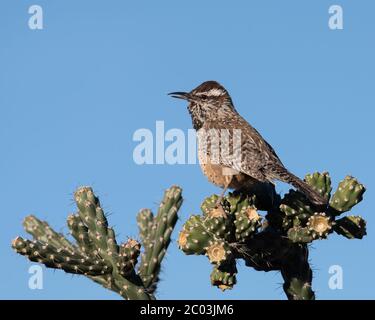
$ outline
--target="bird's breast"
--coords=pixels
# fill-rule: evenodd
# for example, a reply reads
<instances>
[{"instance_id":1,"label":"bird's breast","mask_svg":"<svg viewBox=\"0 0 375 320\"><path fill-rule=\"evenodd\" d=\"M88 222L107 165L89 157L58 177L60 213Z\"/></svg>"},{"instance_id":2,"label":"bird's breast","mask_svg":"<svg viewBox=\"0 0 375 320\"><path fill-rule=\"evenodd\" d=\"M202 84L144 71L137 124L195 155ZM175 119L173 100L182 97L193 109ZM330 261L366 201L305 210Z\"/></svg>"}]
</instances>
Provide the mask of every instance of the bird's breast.
<instances>
[{"instance_id":1,"label":"bird's breast","mask_svg":"<svg viewBox=\"0 0 375 320\"><path fill-rule=\"evenodd\" d=\"M209 154L202 149L198 147L198 158L201 169L203 173L208 179L209 181L217 186L222 187L228 186L231 189L239 189L243 187L249 177L233 169L220 164L215 159L211 159Z\"/></svg>"}]
</instances>

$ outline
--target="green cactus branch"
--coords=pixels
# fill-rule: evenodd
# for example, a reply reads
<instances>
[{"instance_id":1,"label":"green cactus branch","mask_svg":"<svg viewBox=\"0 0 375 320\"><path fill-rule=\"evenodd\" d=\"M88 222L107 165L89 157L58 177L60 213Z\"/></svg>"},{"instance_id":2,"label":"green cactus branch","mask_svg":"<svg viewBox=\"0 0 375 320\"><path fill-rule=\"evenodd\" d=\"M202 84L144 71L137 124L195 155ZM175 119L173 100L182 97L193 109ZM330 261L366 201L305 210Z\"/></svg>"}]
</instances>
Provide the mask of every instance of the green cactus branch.
<instances>
[{"instance_id":1,"label":"green cactus branch","mask_svg":"<svg viewBox=\"0 0 375 320\"><path fill-rule=\"evenodd\" d=\"M177 213L182 203L181 188L174 186L165 191L164 197L159 207L157 215L153 216L150 210L144 209L139 212L137 219L140 230L140 243L134 239L129 239L120 245L117 243L114 230L110 227L98 199L90 187L81 187L73 195L78 208L78 212L69 216L67 220L68 226L75 243L71 242L63 235L54 231L46 222L40 220L33 216L26 217L24 221L25 230L34 237L31 241L18 236L11 244L17 253L25 256L32 261L41 263L50 268L61 269L68 273L72 273L86 276L104 287L116 292L126 299L134 299L153 300L158 280L158 276L163 258L170 243L171 235L177 220ZM141 262L137 269L138 256L141 256ZM143 246L143 253L141 251L141 242Z\"/></svg>"},{"instance_id":2,"label":"green cactus branch","mask_svg":"<svg viewBox=\"0 0 375 320\"><path fill-rule=\"evenodd\" d=\"M226 195L221 201L221 205L217 205L219 197L215 195L206 198L201 205L201 214L191 215L185 223L179 235L178 244L181 250L188 255L206 255L213 268L210 277L210 284L224 291L233 288L237 282L237 261L243 260L246 266L259 271L279 271L284 279L283 288L288 299L297 300L307 300L316 299L312 287L313 273L309 264L309 244L315 241L326 239L333 233L352 239L362 239L366 234L366 221L360 216L349 215L341 216L352 209L363 199L365 187L354 178L349 176L339 183L337 190L332 194L331 180L327 172L306 175L305 180L309 185L327 199L327 206L317 208L300 192L291 190L282 197L276 193L274 186L263 184L254 188L251 194L237 191ZM74 196L78 211L68 217L67 223L74 242L69 240L63 235L54 231L49 225L33 216L26 217L24 224L25 230L33 236L32 240L17 237L12 244L17 253L26 256L29 260L41 263L50 268L60 269L66 272L83 275L128 299L153 300L159 279L161 264L170 243L172 233L177 220L177 213L182 203L181 188L173 186L165 192L164 197L155 216L149 209L143 209L138 213L139 241L130 238L122 244L117 243L114 230L109 225L98 199L89 187L78 188Z\"/></svg>"},{"instance_id":3,"label":"green cactus branch","mask_svg":"<svg viewBox=\"0 0 375 320\"><path fill-rule=\"evenodd\" d=\"M173 197L165 197L159 207L156 217L154 217L151 211L147 209L141 210L138 215L137 220L139 228L139 232L144 251L141 255L141 261L139 269L139 274L144 284L151 292L155 291L161 264L170 242L170 238L177 220L177 212L182 203L181 190L180 190L177 198L175 193Z\"/></svg>"},{"instance_id":4,"label":"green cactus branch","mask_svg":"<svg viewBox=\"0 0 375 320\"><path fill-rule=\"evenodd\" d=\"M303 194L297 191L291 190L281 198L272 186L265 194L264 186L260 197L258 192L251 194L238 192L230 193L222 199L221 206L217 207L218 196L214 195L205 199L201 206L202 215L192 215L185 223L179 235L178 243L181 250L188 255L206 255L213 268L210 279L212 285L224 290L232 289L236 282L236 261L240 259L244 260L246 265L260 271L280 271L284 281L283 288L289 300L307 300L316 299L312 287L313 274L308 261L309 252L308 245L313 241L325 239L333 232L350 239L361 239L366 233L366 221L359 216L352 216L338 217L343 213L349 211L362 200L366 188L354 178L347 176L340 184L332 196L331 180L328 173L314 173L306 176L305 181L327 199L327 205L324 209L315 207ZM261 210L267 212L263 218L259 213Z\"/></svg>"}]
</instances>

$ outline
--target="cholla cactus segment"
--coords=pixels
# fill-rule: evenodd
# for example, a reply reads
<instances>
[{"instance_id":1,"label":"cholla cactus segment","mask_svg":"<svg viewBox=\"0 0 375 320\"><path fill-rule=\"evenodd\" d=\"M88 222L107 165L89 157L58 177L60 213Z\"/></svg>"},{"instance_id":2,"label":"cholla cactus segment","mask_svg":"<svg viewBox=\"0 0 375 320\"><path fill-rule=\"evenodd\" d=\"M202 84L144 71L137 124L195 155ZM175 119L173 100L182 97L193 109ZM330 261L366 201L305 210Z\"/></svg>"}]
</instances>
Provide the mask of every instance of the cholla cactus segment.
<instances>
[{"instance_id":1,"label":"cholla cactus segment","mask_svg":"<svg viewBox=\"0 0 375 320\"><path fill-rule=\"evenodd\" d=\"M89 231L87 227L81 219L81 218L78 214L74 214L69 216L68 215L67 223L72 235L75 239L78 245L83 252L90 252L94 250L94 246L88 234L88 230Z\"/></svg>"},{"instance_id":2,"label":"cholla cactus segment","mask_svg":"<svg viewBox=\"0 0 375 320\"><path fill-rule=\"evenodd\" d=\"M284 216L282 219L281 225L282 229L287 231L288 230L294 226L294 223L295 219L290 217L291 216Z\"/></svg>"},{"instance_id":3,"label":"cholla cactus segment","mask_svg":"<svg viewBox=\"0 0 375 320\"><path fill-rule=\"evenodd\" d=\"M335 222L331 220L331 218L324 213L316 213L310 217L306 225L310 233L313 237L314 239L319 238L326 238L329 233L330 233Z\"/></svg>"},{"instance_id":4,"label":"cholla cactus segment","mask_svg":"<svg viewBox=\"0 0 375 320\"><path fill-rule=\"evenodd\" d=\"M101 206L98 198L94 195L92 188L87 186L83 186L79 188L78 188L74 194L74 198L76 203L79 210L79 213L82 219L86 223L92 223L94 222L88 219L90 218L95 221L96 217L96 208ZM102 218L101 220L106 220Z\"/></svg>"},{"instance_id":5,"label":"cholla cactus segment","mask_svg":"<svg viewBox=\"0 0 375 320\"><path fill-rule=\"evenodd\" d=\"M227 262L233 257L232 254L229 244L224 241L215 241L206 248L206 254L210 262L214 264L220 265L224 263L225 262Z\"/></svg>"},{"instance_id":6,"label":"cholla cactus segment","mask_svg":"<svg viewBox=\"0 0 375 320\"><path fill-rule=\"evenodd\" d=\"M290 216L284 215L282 219L282 223L281 226L283 230L288 231L290 228L295 227L305 226L308 220L311 216L310 214L306 213L302 213L294 216Z\"/></svg>"},{"instance_id":7,"label":"cholla cactus segment","mask_svg":"<svg viewBox=\"0 0 375 320\"><path fill-rule=\"evenodd\" d=\"M349 211L349 210L363 199L363 195L366 190L367 189L354 178L350 176L346 176L344 180L340 182L338 188L332 197L330 201L330 206L337 211L337 216L343 212Z\"/></svg>"},{"instance_id":8,"label":"cholla cactus segment","mask_svg":"<svg viewBox=\"0 0 375 320\"><path fill-rule=\"evenodd\" d=\"M284 196L284 197L281 202L280 206L280 210L287 216L296 216L302 214L313 215L314 211L311 204L303 194L297 191L291 190Z\"/></svg>"},{"instance_id":9,"label":"cholla cactus segment","mask_svg":"<svg viewBox=\"0 0 375 320\"><path fill-rule=\"evenodd\" d=\"M334 227L334 231L339 234L349 239L361 239L367 234L366 229L366 222L362 217L358 216L346 216L346 217L336 220L336 224Z\"/></svg>"},{"instance_id":10,"label":"cholla cactus segment","mask_svg":"<svg viewBox=\"0 0 375 320\"><path fill-rule=\"evenodd\" d=\"M288 282L284 283L284 289L293 301L294 300L313 300L315 299L315 295L313 291L312 292L311 284L308 282L301 281L301 279L293 278Z\"/></svg>"},{"instance_id":11,"label":"cholla cactus segment","mask_svg":"<svg viewBox=\"0 0 375 320\"><path fill-rule=\"evenodd\" d=\"M64 235L55 231L49 226L47 222L40 220L33 215L29 215L23 220L23 225L26 231L27 232L32 235L34 239L43 242L48 243L53 246L57 248L63 248L67 250L74 250L75 248L73 244L68 240L66 239Z\"/></svg>"},{"instance_id":12,"label":"cholla cactus segment","mask_svg":"<svg viewBox=\"0 0 375 320\"><path fill-rule=\"evenodd\" d=\"M214 266L212 273L211 271L210 280L212 285L217 287L223 291L230 289L234 288L233 287L237 282L236 276L237 272L236 264L235 260L232 260L231 262L225 265L219 266Z\"/></svg>"},{"instance_id":13,"label":"cholla cactus segment","mask_svg":"<svg viewBox=\"0 0 375 320\"><path fill-rule=\"evenodd\" d=\"M178 242L180 248L187 254L207 254L207 248L218 242L222 243L243 242L256 232L261 225L261 217L254 206L252 197L242 195L238 195L229 194L222 202L221 206L216 205L218 198L216 195L206 198L201 207L203 214L202 216L196 215L191 215L184 225L183 229L180 233Z\"/></svg>"},{"instance_id":14,"label":"cholla cactus segment","mask_svg":"<svg viewBox=\"0 0 375 320\"><path fill-rule=\"evenodd\" d=\"M233 223L231 217L223 216L217 216L217 217L208 215L204 218L203 223L204 226L207 232L214 238L219 239L223 239L228 241L231 239L232 235ZM219 209L215 209L213 210L217 210Z\"/></svg>"},{"instance_id":15,"label":"cholla cactus segment","mask_svg":"<svg viewBox=\"0 0 375 320\"><path fill-rule=\"evenodd\" d=\"M326 172L321 173L317 172L316 172L312 174L307 174L305 177L305 181L317 192L328 200L330 198L331 190L332 190L331 183L331 179L328 173Z\"/></svg>"},{"instance_id":16,"label":"cholla cactus segment","mask_svg":"<svg viewBox=\"0 0 375 320\"><path fill-rule=\"evenodd\" d=\"M226 210L224 210L223 206L219 206L215 208L212 208L207 214L207 218L216 218L221 219L219 218L226 219L228 216Z\"/></svg>"},{"instance_id":17,"label":"cholla cactus segment","mask_svg":"<svg viewBox=\"0 0 375 320\"><path fill-rule=\"evenodd\" d=\"M243 195L239 193L228 193L227 197L226 195L226 200L228 201L230 208L230 213L232 214L236 212L238 208L239 202L240 204L242 200L243 202Z\"/></svg>"},{"instance_id":18,"label":"cholla cactus segment","mask_svg":"<svg viewBox=\"0 0 375 320\"><path fill-rule=\"evenodd\" d=\"M77 251L73 251L59 247L59 248L54 247L53 245L35 240L34 241L26 240L18 236L12 243L12 247L18 253L22 255L27 256L30 261L38 262L43 264L49 268L61 269L69 273L73 273L94 276L108 274L112 272L111 266L108 266L103 259L97 257L85 255L78 250Z\"/></svg>"},{"instance_id":19,"label":"cholla cactus segment","mask_svg":"<svg viewBox=\"0 0 375 320\"><path fill-rule=\"evenodd\" d=\"M288 230L287 235L290 240L295 243L308 243L313 241L314 239L313 235L312 235L307 227L293 227Z\"/></svg>"},{"instance_id":20,"label":"cholla cactus segment","mask_svg":"<svg viewBox=\"0 0 375 320\"><path fill-rule=\"evenodd\" d=\"M129 238L128 241L120 246L118 263L117 265L121 274L123 275L127 275L134 271L135 267L137 263L138 257L140 254L141 244L137 241L133 239Z\"/></svg>"},{"instance_id":21,"label":"cholla cactus segment","mask_svg":"<svg viewBox=\"0 0 375 320\"><path fill-rule=\"evenodd\" d=\"M89 240L93 245L101 256L110 264L116 264L117 262L114 258L112 248L108 247L113 245L113 240L109 231L108 222L100 205L99 199L95 196L91 187L80 187L74 194L75 201L79 210L78 214L81 220L89 231L87 232ZM116 249L117 253L118 249Z\"/></svg>"},{"instance_id":22,"label":"cholla cactus segment","mask_svg":"<svg viewBox=\"0 0 375 320\"><path fill-rule=\"evenodd\" d=\"M254 206L249 206L245 207L242 207L241 210L235 213L235 218L234 222L235 228L235 236L238 241L243 242L247 240L251 235L255 233L262 224L262 219Z\"/></svg>"},{"instance_id":23,"label":"cholla cactus segment","mask_svg":"<svg viewBox=\"0 0 375 320\"><path fill-rule=\"evenodd\" d=\"M225 197L221 201L220 206L219 207L217 203L219 199L220 198L216 195L211 195L213 196L208 197L202 202L201 206L201 210L203 214L211 217L226 217L229 213L230 215L230 204Z\"/></svg>"},{"instance_id":24,"label":"cholla cactus segment","mask_svg":"<svg viewBox=\"0 0 375 320\"><path fill-rule=\"evenodd\" d=\"M206 198L205 198L201 205L201 210L204 215L208 215L211 211L217 207L217 202L219 198L219 196L215 194L211 196Z\"/></svg>"},{"instance_id":25,"label":"cholla cactus segment","mask_svg":"<svg viewBox=\"0 0 375 320\"><path fill-rule=\"evenodd\" d=\"M177 221L177 214L183 202L182 195L182 189L177 186L173 186L166 190L155 217L151 212L143 211L142 210L138 217L138 224L140 228L141 239L143 244L144 251L141 256L141 261L138 273L143 282L144 286L151 292L155 292L158 279L159 281L159 276L161 264L171 240L171 235Z\"/></svg>"},{"instance_id":26,"label":"cholla cactus segment","mask_svg":"<svg viewBox=\"0 0 375 320\"><path fill-rule=\"evenodd\" d=\"M254 208L256 209L255 200L255 195L254 197L250 196L246 196L242 195L240 198L240 201L237 202L237 204L235 212L243 212L249 208L249 207Z\"/></svg>"},{"instance_id":27,"label":"cholla cactus segment","mask_svg":"<svg viewBox=\"0 0 375 320\"><path fill-rule=\"evenodd\" d=\"M257 204L258 200L256 195L254 194L241 192L239 191L232 192L234 193L229 192L226 197L225 197L228 202L230 205L231 214L239 211L243 208L241 207L246 207L250 206L257 207Z\"/></svg>"},{"instance_id":28,"label":"cholla cactus segment","mask_svg":"<svg viewBox=\"0 0 375 320\"><path fill-rule=\"evenodd\" d=\"M149 236L151 233L152 228L154 223L154 216L150 209L141 209L138 214L137 217L137 222L139 230L139 235L141 240L144 247L147 247L149 243Z\"/></svg>"},{"instance_id":29,"label":"cholla cactus segment","mask_svg":"<svg viewBox=\"0 0 375 320\"><path fill-rule=\"evenodd\" d=\"M202 218L197 215L192 215L189 219L185 224L182 230L179 235L178 244L181 250L186 254L204 254L206 251L206 247L208 247L215 239L214 235L208 232L206 227L203 224Z\"/></svg>"}]
</instances>

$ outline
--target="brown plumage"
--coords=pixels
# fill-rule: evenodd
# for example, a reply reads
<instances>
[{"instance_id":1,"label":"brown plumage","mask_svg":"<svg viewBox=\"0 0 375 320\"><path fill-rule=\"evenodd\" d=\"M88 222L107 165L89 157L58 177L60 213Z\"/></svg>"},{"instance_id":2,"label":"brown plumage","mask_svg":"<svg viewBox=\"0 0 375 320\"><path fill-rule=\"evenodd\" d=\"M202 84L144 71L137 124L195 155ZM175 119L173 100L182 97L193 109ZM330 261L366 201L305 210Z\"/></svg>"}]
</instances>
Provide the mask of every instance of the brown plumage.
<instances>
[{"instance_id":1,"label":"brown plumage","mask_svg":"<svg viewBox=\"0 0 375 320\"><path fill-rule=\"evenodd\" d=\"M304 194L316 205L326 205L326 200L303 181L288 171L284 166L272 147L262 137L236 110L229 94L225 88L215 81L206 81L190 92L176 92L169 94L174 97L184 99L189 102L188 109L192 119L193 127L197 130L198 142L198 157L203 172L211 182L224 188L239 189L251 189L251 186L258 182L271 182L278 180L291 184Z\"/></svg>"}]
</instances>

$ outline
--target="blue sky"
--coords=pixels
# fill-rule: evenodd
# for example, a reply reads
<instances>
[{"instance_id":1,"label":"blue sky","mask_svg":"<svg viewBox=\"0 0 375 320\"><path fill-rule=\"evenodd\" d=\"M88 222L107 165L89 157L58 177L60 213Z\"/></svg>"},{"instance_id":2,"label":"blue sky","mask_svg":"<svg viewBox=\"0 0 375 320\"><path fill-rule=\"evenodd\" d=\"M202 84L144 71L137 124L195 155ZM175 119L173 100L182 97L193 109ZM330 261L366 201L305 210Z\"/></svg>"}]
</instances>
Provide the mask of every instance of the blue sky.
<instances>
[{"instance_id":1,"label":"blue sky","mask_svg":"<svg viewBox=\"0 0 375 320\"><path fill-rule=\"evenodd\" d=\"M374 107L375 5L373 1L213 1L136 1L5 0L1 2L0 39L0 177L1 211L0 244L1 266L0 299L118 299L116 295L82 277L68 275L60 271L44 270L44 290L29 290L28 285L30 262L10 250L10 242L16 235L25 235L21 225L23 217L31 213L48 221L58 231L67 232L66 216L75 210L72 194L79 185L91 185L99 196L120 238L137 235L135 216L140 208L149 207L155 210L165 188L175 183L182 187L185 201L180 212L179 230L190 214L197 213L203 198L220 190L207 182L197 165L136 165L131 157L136 143L131 139L135 130L145 127L155 132L155 121L164 120L166 129L177 128L187 131L192 125L184 104L167 97L167 92L189 90L206 80L216 79L228 88L239 111L273 146L286 166L299 176L315 171L329 171L335 185L347 174L352 174L367 186L366 199L352 212L364 216L368 222L368 236L361 241L346 239L333 234L328 241L314 241L311 257L314 274L313 286L319 299L375 299L375 278L373 274L375 237L374 230L375 151L373 146L375 111ZM158 297L164 299L284 299L281 274L257 272L240 264L237 286L231 291L223 293L209 284L210 266L206 258L185 256L173 242L164 263ZM344 31L328 29L328 7L333 4L342 5L344 12ZM41 5L44 11L44 30L28 29L28 7L34 4ZM328 286L330 265L341 265L344 272L343 290L331 290ZM278 184L279 192L286 192L289 186Z\"/></svg>"}]
</instances>

